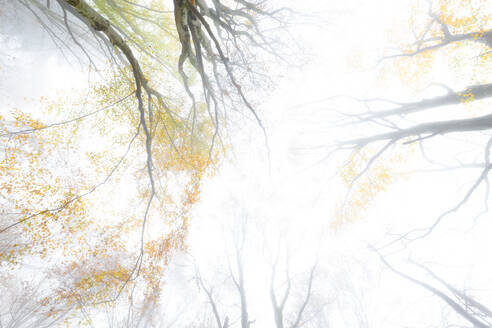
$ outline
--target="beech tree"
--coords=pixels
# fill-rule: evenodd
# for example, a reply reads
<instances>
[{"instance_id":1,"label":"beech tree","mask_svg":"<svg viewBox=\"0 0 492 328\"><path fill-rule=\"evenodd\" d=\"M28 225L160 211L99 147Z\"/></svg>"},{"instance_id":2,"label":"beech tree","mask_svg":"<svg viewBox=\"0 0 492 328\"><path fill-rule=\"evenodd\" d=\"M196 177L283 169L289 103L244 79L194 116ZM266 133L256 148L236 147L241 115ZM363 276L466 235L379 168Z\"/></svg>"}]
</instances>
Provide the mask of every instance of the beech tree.
<instances>
[{"instance_id":1,"label":"beech tree","mask_svg":"<svg viewBox=\"0 0 492 328\"><path fill-rule=\"evenodd\" d=\"M399 82L405 87L421 90L420 94L431 95L419 100L406 100L392 99L377 95L373 98L360 98L355 95L331 97L332 102L350 101L352 110L337 111L336 127L350 128L359 136L340 140L331 147L336 151L350 151L351 155L342 175L347 186L356 194L360 190L367 190L367 176L373 176L373 192L384 191L392 179L391 164L404 162L413 145L428 163L444 170L463 169L477 169L476 179L463 195L460 201L452 205L436 218L429 218L429 224L398 236L393 242L409 242L429 235L444 218L457 211L480 189L484 190L484 212L488 207L489 193L490 149L492 142L488 133L492 126L492 116L486 112L492 92L489 76L492 38L490 9L485 1L462 1L440 0L436 1L419 1L412 4L408 35L414 35L414 40L395 40L397 47L386 52L376 65L383 76L391 76L393 84ZM455 136L463 140L473 140L481 145L480 150L469 144L469 149L474 149L474 154L462 160L456 153L456 163L440 162L438 151L433 142L438 139L450 141L449 147L460 149L462 141L452 141L448 136ZM447 81L435 80L433 72L439 70L447 70L456 75L452 85ZM354 201L358 207L364 207L368 197L356 196ZM352 216L350 206L346 206L345 217Z\"/></svg>"},{"instance_id":2,"label":"beech tree","mask_svg":"<svg viewBox=\"0 0 492 328\"><path fill-rule=\"evenodd\" d=\"M413 263L418 266L432 278L436 282L440 284L444 289L432 285L436 284L426 282L411 276L394 268L385 258L380 255L381 260L387 268L402 278L431 293L445 303L460 317L475 327L486 328L491 326L492 312L488 307L467 294L467 292L455 287L444 280L427 267L421 264Z\"/></svg>"},{"instance_id":3,"label":"beech tree","mask_svg":"<svg viewBox=\"0 0 492 328\"><path fill-rule=\"evenodd\" d=\"M263 73L262 62L281 57L274 48L278 33L265 33L265 26L282 28L289 11L284 8L269 8L266 3L239 0L235 2L191 0L159 1L55 1L19 0L5 5L1 12L5 16L19 11L31 14L68 61L76 62L89 72L90 82L86 90L52 99L40 99L37 113L20 110L3 111L0 117L2 146L0 183L2 208L0 259L13 270L21 269L25 262L38 258L46 261L46 272L55 286L49 304L81 311L120 302L130 307L148 308L158 303L163 272L174 253L185 250L191 209L198 200L203 179L213 174L227 146L227 124L237 111L253 119L266 139L266 132L255 106L255 98L249 95L250 87L269 86L273 80Z\"/></svg>"},{"instance_id":4,"label":"beech tree","mask_svg":"<svg viewBox=\"0 0 492 328\"><path fill-rule=\"evenodd\" d=\"M200 267L198 263L194 263L194 278L209 312L208 326L220 328L237 327L246 328L261 324L266 321L278 328L316 327L313 320L329 303L328 297L316 290L320 283L317 279L319 271L319 259L297 268L289 261L300 260L301 256L288 252L289 242L285 237L286 231L277 231L266 234L266 224L257 226L254 218L248 217L246 207L240 217L230 219L231 230L224 229L224 247L220 251L225 255L209 254L215 260L214 269ZM257 295L260 288L262 290L261 297ZM258 308L258 304L264 304L264 308ZM262 257L266 261L257 261ZM259 232L258 228L265 231ZM261 277L257 277L261 271Z\"/></svg>"},{"instance_id":5,"label":"beech tree","mask_svg":"<svg viewBox=\"0 0 492 328\"><path fill-rule=\"evenodd\" d=\"M0 0L0 43L10 38L1 25L22 26L29 18L50 40L57 54L72 66L70 73L88 81L80 88L0 107L0 326L19 327L79 326L252 328L265 322L276 327L378 326L411 325L404 321L443 320L442 325L488 327L492 325L490 306L471 282L479 268L467 268L453 276L456 263L441 263L434 255L457 250L442 240L429 244L452 215L473 203L477 215L464 217L471 227L488 209L492 115L487 110L492 94L491 67L492 36L491 9L487 1L427 0L409 1L408 22L397 21L388 35L392 48L381 51L369 73L376 79L374 96L360 96L351 89L346 95L330 97L329 133L336 140L316 139L328 149L330 159L342 157L340 180L316 190L325 171L304 170L291 155L292 145L309 133L297 113L290 117L288 100L271 112L277 118L266 124L258 108L272 100L265 97L277 83L277 64L289 72L301 61L288 62L296 42L285 41L292 23L292 11L263 0ZM473 172L474 180L456 193L458 200L434 215L425 209L425 225L402 219L419 212L382 204L380 222L361 222L376 196L385 192L415 162L415 172ZM347 82L347 77L329 73L358 50L346 47L366 40L346 37L359 21L345 18L353 11L361 16L379 15L377 6L357 2L329 4L343 27L311 33L295 30L312 44L330 54L318 53L306 74L317 78L293 83L312 97L311 91L323 89L324 78L335 87ZM229 164L230 139L254 132L264 143L265 154L240 154L242 159ZM396 259L406 252L420 259L404 271ZM17 72L0 53L1 74ZM280 93L277 98L304 100L304 93L292 88L293 97ZM213 198L209 204L200 203L206 182ZM395 312L400 303L406 306L427 292L432 296ZM418 207L411 195L396 201ZM54 68L51 79L69 80ZM227 166L218 178L211 180L225 161ZM327 113L311 115L318 126L325 123L317 118ZM194 226L193 238L189 239L192 223L201 220L203 224ZM337 205L336 198L342 189L347 192ZM47 57L36 52L36 64ZM232 232L219 235L225 224ZM315 10L325 16L322 2ZM412 286L399 290L401 280ZM15 47L15 36L4 48ZM422 184L408 194L421 192ZM421 306L422 312L408 311ZM273 131L270 144L267 130ZM267 156L270 166L262 166Z\"/></svg>"},{"instance_id":6,"label":"beech tree","mask_svg":"<svg viewBox=\"0 0 492 328\"><path fill-rule=\"evenodd\" d=\"M287 301L292 302L293 300L292 294L293 280L290 275L289 260L289 254L287 254L285 273L285 280L282 285L283 288L278 288L278 278L277 265L278 267L279 253L272 264L271 269L270 292L270 297L275 324L277 328L291 327L292 328L303 327L313 317L306 314L313 292L313 286L316 270L318 263L313 264L309 269L307 273L307 280L303 296L301 296L300 300L294 300L299 304L295 307L289 304L291 313L286 309Z\"/></svg>"},{"instance_id":7,"label":"beech tree","mask_svg":"<svg viewBox=\"0 0 492 328\"><path fill-rule=\"evenodd\" d=\"M417 172L442 172L456 175L466 170L474 172L474 179L457 193L459 200L449 205L436 216L425 213L425 226L408 223L412 230L386 231L385 237L368 247L376 252L384 268L430 294L443 305L443 326L456 326L491 327L489 305L478 298L474 291L448 281L428 266L413 262L418 269L416 275L391 263L403 253L409 256L418 249L413 247L415 241L431 238L436 228L446 224L446 219L458 212L464 215L461 222L465 220L470 228L462 232L465 236L488 210L490 201L489 182L492 120L488 109L492 92L490 81L491 25L491 7L484 1L463 1L439 0L413 2L409 11L411 15L405 33L394 32L394 48L388 49L372 69L390 81L385 85L388 95L395 85L410 90L399 99L377 94L372 97L359 97L353 94L332 97L328 100L350 109L334 110L335 122L330 126L346 129L353 133L349 138L342 137L330 146L330 156L342 152L350 154L348 160L345 154L341 177L348 190L334 224L337 228L351 220L359 218L375 195L386 190L396 179L398 166L403 167L407 160L420 153L422 161L412 161L418 163ZM459 212L466 204L482 196L479 210L475 202L472 210ZM414 201L411 195L407 201L410 206L424 206ZM447 247L446 241L439 239L440 246ZM437 80L436 76L446 76L446 80ZM407 210L400 208L396 215ZM474 283L467 279L464 285ZM426 252L433 253L429 247Z\"/></svg>"}]
</instances>

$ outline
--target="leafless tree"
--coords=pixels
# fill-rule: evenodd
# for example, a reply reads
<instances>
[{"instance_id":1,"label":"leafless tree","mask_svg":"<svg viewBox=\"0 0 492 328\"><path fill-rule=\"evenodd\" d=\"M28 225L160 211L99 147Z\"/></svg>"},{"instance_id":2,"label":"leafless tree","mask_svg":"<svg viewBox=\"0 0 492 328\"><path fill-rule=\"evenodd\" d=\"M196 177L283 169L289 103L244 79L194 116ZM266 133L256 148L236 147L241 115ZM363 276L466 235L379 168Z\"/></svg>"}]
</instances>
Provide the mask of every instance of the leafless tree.
<instances>
[{"instance_id":1,"label":"leafless tree","mask_svg":"<svg viewBox=\"0 0 492 328\"><path fill-rule=\"evenodd\" d=\"M434 280L445 288L445 290L439 289L431 284L418 279L397 269L388 262L386 258L373 248L378 255L382 263L390 270L397 275L426 290L446 303L453 311L475 327L480 328L488 328L492 327L492 311L485 305L475 299L464 291L461 291L447 282L427 267L421 264L413 262L425 272Z\"/></svg>"},{"instance_id":2,"label":"leafless tree","mask_svg":"<svg viewBox=\"0 0 492 328\"><path fill-rule=\"evenodd\" d=\"M212 288L207 286L203 280L197 267L196 270L196 279L198 283L200 288L205 292L208 302L212 310L213 315L217 325L217 328L229 328L229 321L228 316L223 316L220 312L218 305L215 298L214 291Z\"/></svg>"},{"instance_id":3,"label":"leafless tree","mask_svg":"<svg viewBox=\"0 0 492 328\"><path fill-rule=\"evenodd\" d=\"M59 321L64 319L71 309L64 308L54 303L51 299L54 296L49 294L49 288L46 292L47 287L44 282L31 283L26 281L21 281L14 277L10 277L2 282L1 287L1 298L2 302L0 308L0 327L17 328L36 328L34 327L44 328L56 326Z\"/></svg>"},{"instance_id":4,"label":"leafless tree","mask_svg":"<svg viewBox=\"0 0 492 328\"><path fill-rule=\"evenodd\" d=\"M298 328L303 326L308 321L306 317L307 308L311 300L313 292L313 286L316 270L318 266L318 261L315 262L308 271L303 298L298 303L297 309L291 305L287 310L286 305L288 301L293 302L297 301L293 293L293 278L290 273L289 262L290 254L287 252L285 260L285 277L283 283L279 285L277 281L278 279L278 263L281 252L277 252L277 255L271 265L270 292L270 299L276 326L278 328L290 327L291 328ZM277 296L280 292L281 297Z\"/></svg>"},{"instance_id":5,"label":"leafless tree","mask_svg":"<svg viewBox=\"0 0 492 328\"><path fill-rule=\"evenodd\" d=\"M246 233L246 220L241 220L239 227L236 231L229 231L232 235L232 254L229 254L227 248L225 251L227 259L227 268L218 268L226 277L219 283L220 287L216 283L209 282L203 277L199 267L195 263L195 277L198 287L205 293L206 301L209 305L217 328L228 328L234 326L237 322L241 328L249 328L254 322L250 317L248 309L248 303L246 281L244 255L244 248L247 240ZM217 298L219 298L217 289L219 289L233 299L238 301L239 314L233 314L228 311L219 305ZM223 287L229 285L229 289Z\"/></svg>"}]
</instances>

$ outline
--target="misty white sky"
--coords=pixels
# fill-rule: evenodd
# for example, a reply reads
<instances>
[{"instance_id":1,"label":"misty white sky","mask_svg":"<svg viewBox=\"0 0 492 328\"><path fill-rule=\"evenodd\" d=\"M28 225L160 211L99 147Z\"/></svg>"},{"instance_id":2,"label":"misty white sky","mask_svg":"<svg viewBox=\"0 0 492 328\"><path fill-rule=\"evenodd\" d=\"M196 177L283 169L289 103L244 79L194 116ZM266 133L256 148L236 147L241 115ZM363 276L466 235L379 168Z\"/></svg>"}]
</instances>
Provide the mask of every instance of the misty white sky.
<instances>
[{"instance_id":1,"label":"misty white sky","mask_svg":"<svg viewBox=\"0 0 492 328\"><path fill-rule=\"evenodd\" d=\"M375 254L367 249L368 244L384 245L393 234L427 226L429 221L456 204L478 172L427 173L403 174L383 193L376 196L362 219L349 224L335 232L329 228L336 208L344 198L346 191L337 179L342 158L326 159L326 149L316 148L352 134L349 128L343 136L329 126L330 111L335 105L325 100L331 96L344 94L402 99L409 99L415 91L400 85L383 86L375 69L370 69L385 49L391 45L390 37L397 25L407 23L410 1L379 0L311 1L289 1L287 5L301 11L313 11L327 20L318 27L303 25L293 30L308 52L314 54L302 69L290 69L280 82L278 87L259 109L267 127L271 153L267 156L260 129L252 125L232 136L234 146L229 160L224 162L217 175L204 184L201 201L195 209L190 238L190 252L211 284L220 285L220 277L227 262L225 248L231 245L231 232L247 217L248 223L245 275L248 287L251 317L256 319L255 327L273 327L268 292L268 253L263 232L273 246L280 235L292 251L292 271L304 275L319 253L321 271L315 282L315 290L330 301L326 308L334 327L355 327L353 308L359 301L370 327L437 327L445 310L442 301L386 270ZM458 213L449 217L428 238L414 243L406 250L399 247L387 249L388 260L400 269L421 279L428 278L422 271L409 263L409 259L428 265L456 287L469 289L480 300L489 305L492 300L492 269L489 252L492 247L490 213L480 217L474 227L472 217L483 208L482 197L476 197ZM3 36L0 69L0 113L16 107L36 114L36 100L41 96L55 96L86 85L87 75L78 68L67 63L48 38L31 18L25 18L26 25L0 24ZM409 173L423 162L416 150L406 162L397 164L396 172ZM170 269L169 289L181 287L179 263L190 261L184 255L176 260L177 266ZM447 157L452 150L443 137L439 144L430 145L436 157ZM445 83L458 86L460 81L451 81L444 70Z\"/></svg>"}]
</instances>

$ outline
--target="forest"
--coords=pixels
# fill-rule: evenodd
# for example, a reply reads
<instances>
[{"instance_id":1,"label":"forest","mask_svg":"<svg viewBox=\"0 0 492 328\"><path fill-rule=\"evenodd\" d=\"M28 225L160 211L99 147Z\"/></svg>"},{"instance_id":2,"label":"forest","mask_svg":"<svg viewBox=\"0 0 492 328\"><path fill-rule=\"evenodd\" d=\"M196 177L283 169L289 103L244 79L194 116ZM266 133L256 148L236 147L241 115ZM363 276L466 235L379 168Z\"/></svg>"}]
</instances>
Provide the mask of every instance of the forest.
<instances>
[{"instance_id":1,"label":"forest","mask_svg":"<svg viewBox=\"0 0 492 328\"><path fill-rule=\"evenodd\" d=\"M489 211L492 134L492 67L492 2L485 0L348 0L344 1L246 0L0 0L0 328L92 327L97 328L391 328L492 328L492 265L488 260L492 246L492 217Z\"/></svg>"}]
</instances>

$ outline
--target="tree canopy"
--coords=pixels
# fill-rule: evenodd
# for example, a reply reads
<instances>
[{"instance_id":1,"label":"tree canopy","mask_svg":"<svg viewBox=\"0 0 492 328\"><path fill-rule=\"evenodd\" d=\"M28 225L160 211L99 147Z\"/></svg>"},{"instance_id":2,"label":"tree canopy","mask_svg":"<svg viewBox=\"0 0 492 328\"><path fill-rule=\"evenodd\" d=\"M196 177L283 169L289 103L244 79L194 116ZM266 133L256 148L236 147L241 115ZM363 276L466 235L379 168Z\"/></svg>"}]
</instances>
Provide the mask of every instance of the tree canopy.
<instances>
[{"instance_id":1,"label":"tree canopy","mask_svg":"<svg viewBox=\"0 0 492 328\"><path fill-rule=\"evenodd\" d=\"M272 77L265 79L260 64L273 56L280 58L274 47L275 34L263 32L264 26L281 27L286 9L271 9L261 3L239 1L232 8L230 3L197 1L26 1L22 0L6 5L7 10L25 10L32 14L68 61L78 63L89 75L89 89L52 99L40 99L38 111L13 110L0 116L3 145L1 172L2 208L2 259L14 270L35 259L49 260L55 285L54 297L47 297L44 308L65 303L63 310L48 315L64 315L67 308L80 308L118 301L124 294L126 302L138 302L147 308L158 302L163 271L174 253L185 250L191 210L200 197L202 180L213 175L227 147L226 130L222 128L233 110L249 115L264 129L255 107L255 100L247 95L252 86L269 85Z\"/></svg>"},{"instance_id":2,"label":"tree canopy","mask_svg":"<svg viewBox=\"0 0 492 328\"><path fill-rule=\"evenodd\" d=\"M487 110L491 96L492 7L487 1L425 0L396 2L383 0L387 13L373 3L357 0L333 3L257 0L0 0L0 77L0 95L5 96L0 113L0 327L275 327L279 328L362 327L492 327L488 253L489 183L492 116Z\"/></svg>"}]
</instances>

